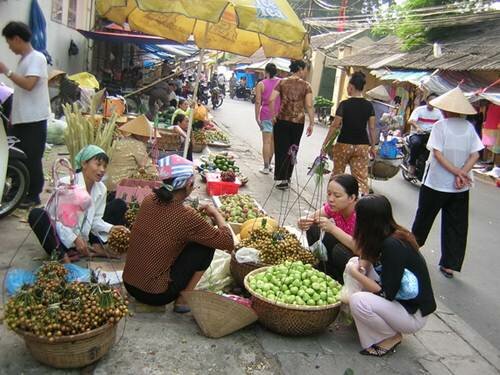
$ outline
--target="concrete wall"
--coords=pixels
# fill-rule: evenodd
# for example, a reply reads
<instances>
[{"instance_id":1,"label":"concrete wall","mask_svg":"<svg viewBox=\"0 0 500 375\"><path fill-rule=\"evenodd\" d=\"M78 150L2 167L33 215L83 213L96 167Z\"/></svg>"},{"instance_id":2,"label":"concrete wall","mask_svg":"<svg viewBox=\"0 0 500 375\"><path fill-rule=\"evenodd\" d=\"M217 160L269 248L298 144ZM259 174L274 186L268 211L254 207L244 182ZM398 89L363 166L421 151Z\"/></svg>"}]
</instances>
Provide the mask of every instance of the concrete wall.
<instances>
[{"instance_id":1,"label":"concrete wall","mask_svg":"<svg viewBox=\"0 0 500 375\"><path fill-rule=\"evenodd\" d=\"M323 69L326 56L320 51L313 51L311 59L311 64L308 78L312 88L313 97L316 97L319 93L320 88L321 84Z\"/></svg>"},{"instance_id":2,"label":"concrete wall","mask_svg":"<svg viewBox=\"0 0 500 375\"><path fill-rule=\"evenodd\" d=\"M54 22L51 17L52 5L53 0L37 0L44 14L47 25L47 49L53 60L53 65L49 67L49 71L53 69L59 69L67 72L71 74L86 70L86 65L88 50L87 40L77 31L67 26L69 0L62 0L62 23ZM0 1L0 31L9 21L22 21L28 25L31 0L7 0L5 1ZM89 15L93 13L92 6L92 0L77 0L77 28L89 29L89 22L94 18ZM3 37L0 40L0 61L4 62L10 69L14 70L20 57L13 54L9 49ZM79 49L79 55L68 57L68 50L71 39L75 42ZM5 84L11 85L10 80L2 75L0 78Z\"/></svg>"}]
</instances>

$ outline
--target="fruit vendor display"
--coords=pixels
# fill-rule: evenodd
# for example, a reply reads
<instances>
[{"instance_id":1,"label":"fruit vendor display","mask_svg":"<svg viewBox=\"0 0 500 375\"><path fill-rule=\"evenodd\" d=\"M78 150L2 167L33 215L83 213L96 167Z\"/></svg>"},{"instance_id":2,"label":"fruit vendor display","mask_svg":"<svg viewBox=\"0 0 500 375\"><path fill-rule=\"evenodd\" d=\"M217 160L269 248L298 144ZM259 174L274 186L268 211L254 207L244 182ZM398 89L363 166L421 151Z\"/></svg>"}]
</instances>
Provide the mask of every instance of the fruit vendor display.
<instances>
[{"instance_id":1,"label":"fruit vendor display","mask_svg":"<svg viewBox=\"0 0 500 375\"><path fill-rule=\"evenodd\" d=\"M194 143L201 144L207 144L207 141L206 132L202 130L194 130L192 133L192 138L194 142Z\"/></svg>"},{"instance_id":2,"label":"fruit vendor display","mask_svg":"<svg viewBox=\"0 0 500 375\"><path fill-rule=\"evenodd\" d=\"M154 181L158 180L158 176L157 173L152 173L149 171L144 167L139 167L137 171L129 177L131 178L150 181Z\"/></svg>"},{"instance_id":3,"label":"fruit vendor display","mask_svg":"<svg viewBox=\"0 0 500 375\"><path fill-rule=\"evenodd\" d=\"M231 171L224 171L222 172L221 173L221 181L228 182L235 182L236 180L236 176L235 172Z\"/></svg>"},{"instance_id":4,"label":"fruit vendor display","mask_svg":"<svg viewBox=\"0 0 500 375\"><path fill-rule=\"evenodd\" d=\"M271 232L268 229L256 226L250 233L248 237L241 240L239 247L245 247L254 248L260 251L260 261L264 264L273 265L282 263L286 261L300 261L314 265L318 263L316 257L308 250L303 248L298 238L293 234L287 231L285 228L281 227Z\"/></svg>"},{"instance_id":5,"label":"fruit vendor display","mask_svg":"<svg viewBox=\"0 0 500 375\"><path fill-rule=\"evenodd\" d=\"M235 165L234 157L230 155L216 154L213 160L213 164L221 171L231 171L238 172L240 168Z\"/></svg>"},{"instance_id":6,"label":"fruit vendor display","mask_svg":"<svg viewBox=\"0 0 500 375\"><path fill-rule=\"evenodd\" d=\"M218 208L227 221L237 223L245 223L249 219L253 219L258 217L265 216L265 214L257 205L254 199L249 195L241 195L238 194L234 195L223 195L218 197L222 205Z\"/></svg>"},{"instance_id":7,"label":"fruit vendor display","mask_svg":"<svg viewBox=\"0 0 500 375\"><path fill-rule=\"evenodd\" d=\"M249 278L249 286L254 293L270 300L293 305L323 306L334 304L340 301L340 291L342 287L339 283L322 272L315 269L309 264L305 264L299 260L295 262L286 262L282 264L270 267L264 272L259 273Z\"/></svg>"},{"instance_id":8,"label":"fruit vendor display","mask_svg":"<svg viewBox=\"0 0 500 375\"><path fill-rule=\"evenodd\" d=\"M107 284L67 282L65 277L67 272L63 265L56 261L47 261L37 271L35 284L29 287L25 286L8 301L5 310L5 321L10 329L32 333L41 338L47 339L51 342L56 341L58 337L73 335L90 331L109 323L116 323L128 314L127 303L117 291Z\"/></svg>"},{"instance_id":9,"label":"fruit vendor display","mask_svg":"<svg viewBox=\"0 0 500 375\"><path fill-rule=\"evenodd\" d=\"M124 228L119 227L114 229L109 233L108 245L111 251L115 253L122 254L127 252L128 250L130 239L130 232Z\"/></svg>"},{"instance_id":10,"label":"fruit vendor display","mask_svg":"<svg viewBox=\"0 0 500 375\"><path fill-rule=\"evenodd\" d=\"M137 217L140 207L139 203L135 200L132 201L132 202L128 204L128 208L124 216L125 222L127 228L131 229Z\"/></svg>"},{"instance_id":11,"label":"fruit vendor display","mask_svg":"<svg viewBox=\"0 0 500 375\"><path fill-rule=\"evenodd\" d=\"M205 134L206 140L208 144L215 143L219 143L230 144L230 140L227 134L219 130L209 130L204 132Z\"/></svg>"},{"instance_id":12,"label":"fruit vendor display","mask_svg":"<svg viewBox=\"0 0 500 375\"><path fill-rule=\"evenodd\" d=\"M240 230L240 238L245 239L249 238L251 232L255 229L259 228L267 230L270 233L272 233L278 229L279 225L277 221L269 217L258 217L260 218L251 219L244 222Z\"/></svg>"}]
</instances>

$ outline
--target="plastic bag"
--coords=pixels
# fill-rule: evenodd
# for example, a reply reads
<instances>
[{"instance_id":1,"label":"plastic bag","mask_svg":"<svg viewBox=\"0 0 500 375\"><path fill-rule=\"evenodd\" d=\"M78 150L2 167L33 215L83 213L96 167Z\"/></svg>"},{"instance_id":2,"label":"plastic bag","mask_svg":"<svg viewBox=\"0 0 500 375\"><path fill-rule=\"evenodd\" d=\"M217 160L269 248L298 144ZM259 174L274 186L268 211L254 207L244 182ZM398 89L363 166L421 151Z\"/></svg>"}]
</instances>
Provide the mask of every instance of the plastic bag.
<instances>
[{"instance_id":1,"label":"plastic bag","mask_svg":"<svg viewBox=\"0 0 500 375\"><path fill-rule=\"evenodd\" d=\"M92 203L92 199L84 186L79 186L74 183L74 173L68 160L66 159L59 159L54 162L53 171L53 177L54 181L58 181L57 185L47 202L46 209L52 219L56 222L61 222L65 227L73 228L77 226L79 221L79 217L89 208ZM58 177L57 170L58 166L62 166L70 171L71 175L69 184L61 182Z\"/></svg>"},{"instance_id":2,"label":"plastic bag","mask_svg":"<svg viewBox=\"0 0 500 375\"><path fill-rule=\"evenodd\" d=\"M381 158L394 159L398 157L399 150L397 146L398 139L394 138L392 140L388 141L384 141L381 146L379 151L379 155Z\"/></svg>"},{"instance_id":3,"label":"plastic bag","mask_svg":"<svg viewBox=\"0 0 500 375\"><path fill-rule=\"evenodd\" d=\"M67 269L68 273L66 277L67 282L90 282L91 274L91 273L90 269L84 268L74 264L64 264L64 267Z\"/></svg>"},{"instance_id":4,"label":"plastic bag","mask_svg":"<svg viewBox=\"0 0 500 375\"><path fill-rule=\"evenodd\" d=\"M319 240L314 243L314 244L310 246L310 249L313 254L318 260L326 262L328 259L328 255L326 247L323 242L324 234L325 234L324 230L320 230L320 236Z\"/></svg>"},{"instance_id":5,"label":"plastic bag","mask_svg":"<svg viewBox=\"0 0 500 375\"><path fill-rule=\"evenodd\" d=\"M233 282L230 271L230 262L231 256L227 253L221 250L216 250L212 262L209 267L204 273L203 276L197 285L195 289L200 290L208 290L213 292L217 292L222 290Z\"/></svg>"},{"instance_id":6,"label":"plastic bag","mask_svg":"<svg viewBox=\"0 0 500 375\"><path fill-rule=\"evenodd\" d=\"M62 120L58 120L54 118L50 118L48 122L47 129L47 143L57 145L64 145L64 134L67 127L67 123Z\"/></svg>"},{"instance_id":7,"label":"plastic bag","mask_svg":"<svg viewBox=\"0 0 500 375\"><path fill-rule=\"evenodd\" d=\"M260 251L254 248L250 248L244 247L240 249L235 253L235 257L238 263L259 263L260 261Z\"/></svg>"},{"instance_id":8,"label":"plastic bag","mask_svg":"<svg viewBox=\"0 0 500 375\"><path fill-rule=\"evenodd\" d=\"M412 272L405 268L402 276L400 288L397 293L395 297L398 300L408 300L413 299L417 297L419 293L419 289L418 280L416 276Z\"/></svg>"},{"instance_id":9,"label":"plastic bag","mask_svg":"<svg viewBox=\"0 0 500 375\"><path fill-rule=\"evenodd\" d=\"M340 293L340 299L344 304L348 304L351 295L362 290L361 284L349 273L348 268L352 266L357 268L359 260L359 257L352 257L348 262L343 273L344 285Z\"/></svg>"},{"instance_id":10,"label":"plastic bag","mask_svg":"<svg viewBox=\"0 0 500 375\"><path fill-rule=\"evenodd\" d=\"M5 284L6 290L8 295L11 296L18 292L24 285L33 285L36 280L36 276L34 272L22 269L11 269L7 274L5 280Z\"/></svg>"}]
</instances>

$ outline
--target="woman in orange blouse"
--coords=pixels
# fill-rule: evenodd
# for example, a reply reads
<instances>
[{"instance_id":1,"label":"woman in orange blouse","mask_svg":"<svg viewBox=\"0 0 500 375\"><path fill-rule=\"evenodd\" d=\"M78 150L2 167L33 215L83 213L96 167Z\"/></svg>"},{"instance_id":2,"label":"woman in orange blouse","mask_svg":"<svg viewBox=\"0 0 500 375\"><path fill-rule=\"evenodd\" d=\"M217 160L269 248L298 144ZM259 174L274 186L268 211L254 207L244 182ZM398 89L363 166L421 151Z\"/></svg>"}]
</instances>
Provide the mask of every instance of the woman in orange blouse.
<instances>
[{"instance_id":1,"label":"woman in orange blouse","mask_svg":"<svg viewBox=\"0 0 500 375\"><path fill-rule=\"evenodd\" d=\"M180 313L189 312L188 307L180 294L183 291L193 290L196 286L213 259L215 248L231 251L234 247L232 234L223 217L211 204L202 207L217 227L210 224L194 209L184 204L185 199L192 193L194 184L193 167L191 162L177 155L173 155L159 160L159 174L164 183L154 193L144 199L131 232L130 243L123 275L124 284L128 292L137 300L142 303L159 306L168 304L175 300L174 311Z\"/></svg>"}]
</instances>

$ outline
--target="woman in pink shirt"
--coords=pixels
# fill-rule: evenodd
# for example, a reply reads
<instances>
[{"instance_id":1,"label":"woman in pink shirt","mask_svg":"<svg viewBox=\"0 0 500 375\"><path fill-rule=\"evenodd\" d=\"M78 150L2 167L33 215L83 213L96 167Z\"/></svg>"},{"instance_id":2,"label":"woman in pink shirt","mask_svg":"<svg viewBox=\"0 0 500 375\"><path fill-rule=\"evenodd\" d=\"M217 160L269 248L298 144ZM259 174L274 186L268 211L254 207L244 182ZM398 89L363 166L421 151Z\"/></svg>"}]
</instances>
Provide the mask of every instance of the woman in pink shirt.
<instances>
[{"instance_id":1,"label":"woman in pink shirt","mask_svg":"<svg viewBox=\"0 0 500 375\"><path fill-rule=\"evenodd\" d=\"M307 231L307 239L310 246L320 239L321 231L324 231L323 243L327 249L328 259L324 264L326 273L336 280L343 284L343 275L345 267L350 258L355 255L356 248L352 236L354 232L356 220L355 206L359 195L359 186L357 180L352 176L348 174L341 174L332 176L328 185L327 195L327 199L322 208L306 217L299 219L298 225L300 229Z\"/></svg>"},{"instance_id":2,"label":"woman in pink shirt","mask_svg":"<svg viewBox=\"0 0 500 375\"><path fill-rule=\"evenodd\" d=\"M263 168L258 171L264 174L268 174L271 172L270 163L273 157L274 152L273 125L272 116L269 105L271 94L278 83L280 79L276 77L277 71L276 65L272 63L268 63L265 68L265 74L266 78L257 84L255 94L256 92L255 107L255 115L256 121L262 133L263 145L262 151L264 164ZM278 111L281 105L278 98L275 105L275 110Z\"/></svg>"}]
</instances>

